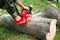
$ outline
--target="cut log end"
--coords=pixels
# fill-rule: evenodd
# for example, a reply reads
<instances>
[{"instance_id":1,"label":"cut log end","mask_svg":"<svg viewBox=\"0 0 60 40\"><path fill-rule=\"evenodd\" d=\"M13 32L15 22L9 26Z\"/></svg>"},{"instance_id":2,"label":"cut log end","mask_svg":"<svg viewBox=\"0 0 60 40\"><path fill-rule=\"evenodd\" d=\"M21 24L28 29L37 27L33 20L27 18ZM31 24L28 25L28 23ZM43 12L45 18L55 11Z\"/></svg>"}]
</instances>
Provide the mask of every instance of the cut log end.
<instances>
[{"instance_id":1,"label":"cut log end","mask_svg":"<svg viewBox=\"0 0 60 40\"><path fill-rule=\"evenodd\" d=\"M56 26L57 20L53 19L55 20L52 20L51 24L50 22L50 32L48 33L46 33L46 39L49 40L53 40L56 34Z\"/></svg>"}]
</instances>

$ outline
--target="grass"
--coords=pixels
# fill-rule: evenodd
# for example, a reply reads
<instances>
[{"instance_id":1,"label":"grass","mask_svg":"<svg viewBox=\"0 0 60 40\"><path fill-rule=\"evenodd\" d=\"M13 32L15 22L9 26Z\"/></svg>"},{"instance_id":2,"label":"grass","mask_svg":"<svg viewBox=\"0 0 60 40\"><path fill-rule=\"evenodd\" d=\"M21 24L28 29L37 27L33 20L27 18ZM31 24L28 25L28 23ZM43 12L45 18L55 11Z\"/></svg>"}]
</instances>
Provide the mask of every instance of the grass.
<instances>
[{"instance_id":1,"label":"grass","mask_svg":"<svg viewBox=\"0 0 60 40\"><path fill-rule=\"evenodd\" d=\"M60 40L60 28L57 28L57 32L54 40Z\"/></svg>"},{"instance_id":2,"label":"grass","mask_svg":"<svg viewBox=\"0 0 60 40\"><path fill-rule=\"evenodd\" d=\"M10 31L9 29L5 28L3 27L5 26L0 26L0 40L39 40L29 35L19 33L16 31ZM56 4L60 9L60 3L58 2L59 3L55 2L51 2L49 3L45 0L21 0L24 4L25 5L33 5L33 10L34 12L39 11L40 11L44 12L44 8L45 8L47 4L53 3ZM56 28L58 29L56 36L54 40L60 40L60 28ZM6 14L7 13L6 10L1 10L0 8L0 15ZM22 9L18 6L17 6L19 10Z\"/></svg>"}]
</instances>

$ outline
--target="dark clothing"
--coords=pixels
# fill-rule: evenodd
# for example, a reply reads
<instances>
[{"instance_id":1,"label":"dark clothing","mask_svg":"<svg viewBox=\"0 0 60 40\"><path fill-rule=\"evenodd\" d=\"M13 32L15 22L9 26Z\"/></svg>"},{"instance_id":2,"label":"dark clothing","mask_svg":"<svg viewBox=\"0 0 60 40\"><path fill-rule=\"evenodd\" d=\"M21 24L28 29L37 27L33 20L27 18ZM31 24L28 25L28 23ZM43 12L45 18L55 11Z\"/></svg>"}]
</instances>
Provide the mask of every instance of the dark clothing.
<instances>
[{"instance_id":1,"label":"dark clothing","mask_svg":"<svg viewBox=\"0 0 60 40\"><path fill-rule=\"evenodd\" d=\"M16 8L15 4L16 0L0 0L0 8L3 9L7 10L8 13L12 15L16 10L15 6Z\"/></svg>"},{"instance_id":2,"label":"dark clothing","mask_svg":"<svg viewBox=\"0 0 60 40\"><path fill-rule=\"evenodd\" d=\"M16 0L13 0L13 2L16 2Z\"/></svg>"}]
</instances>

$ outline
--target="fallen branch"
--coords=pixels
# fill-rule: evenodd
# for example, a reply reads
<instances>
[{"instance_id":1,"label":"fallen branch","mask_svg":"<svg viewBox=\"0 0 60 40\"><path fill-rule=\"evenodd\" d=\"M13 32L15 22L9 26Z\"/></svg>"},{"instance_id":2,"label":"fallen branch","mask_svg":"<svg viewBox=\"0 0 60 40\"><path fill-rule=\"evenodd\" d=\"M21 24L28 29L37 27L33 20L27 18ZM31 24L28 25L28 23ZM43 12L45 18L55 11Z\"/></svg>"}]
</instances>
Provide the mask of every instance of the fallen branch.
<instances>
[{"instance_id":1,"label":"fallen branch","mask_svg":"<svg viewBox=\"0 0 60 40\"><path fill-rule=\"evenodd\" d=\"M57 19L58 23L57 21L57 26L60 27L60 9L54 4L49 4L51 5L47 5L45 9L45 17L48 18Z\"/></svg>"}]
</instances>

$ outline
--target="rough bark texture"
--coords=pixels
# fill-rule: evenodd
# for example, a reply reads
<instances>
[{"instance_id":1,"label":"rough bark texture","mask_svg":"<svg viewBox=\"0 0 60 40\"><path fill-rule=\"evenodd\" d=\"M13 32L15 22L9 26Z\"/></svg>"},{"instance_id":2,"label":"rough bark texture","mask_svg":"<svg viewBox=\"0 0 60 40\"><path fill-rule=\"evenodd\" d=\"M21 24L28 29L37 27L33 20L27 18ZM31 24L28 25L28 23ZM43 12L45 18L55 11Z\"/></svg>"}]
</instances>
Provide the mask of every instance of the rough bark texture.
<instances>
[{"instance_id":1,"label":"rough bark texture","mask_svg":"<svg viewBox=\"0 0 60 40\"><path fill-rule=\"evenodd\" d=\"M0 17L0 26L3 25L8 28L15 30L17 30L22 33L33 35L35 37L39 38L43 40L53 40L55 36L56 32L56 22L58 22L54 19L50 19L39 17L32 17L31 21L27 23L20 25L14 25L12 17L8 14L6 14L1 16Z\"/></svg>"},{"instance_id":2,"label":"rough bark texture","mask_svg":"<svg viewBox=\"0 0 60 40\"><path fill-rule=\"evenodd\" d=\"M60 26L60 10L56 5L52 4L48 5L47 5L45 9L45 17L55 19L57 19L58 22L57 23L58 26Z\"/></svg>"}]
</instances>

